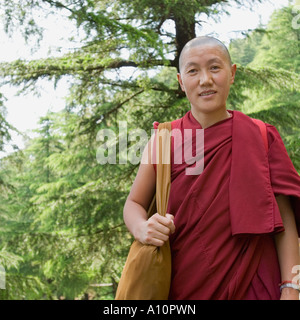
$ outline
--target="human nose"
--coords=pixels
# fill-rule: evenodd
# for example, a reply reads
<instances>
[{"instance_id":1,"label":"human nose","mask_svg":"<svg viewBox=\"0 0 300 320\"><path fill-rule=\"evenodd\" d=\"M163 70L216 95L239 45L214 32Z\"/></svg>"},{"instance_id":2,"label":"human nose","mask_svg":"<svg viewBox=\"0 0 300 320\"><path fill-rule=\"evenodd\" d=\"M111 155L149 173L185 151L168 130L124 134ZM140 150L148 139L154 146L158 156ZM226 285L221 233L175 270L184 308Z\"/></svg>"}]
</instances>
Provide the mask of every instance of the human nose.
<instances>
[{"instance_id":1,"label":"human nose","mask_svg":"<svg viewBox=\"0 0 300 320\"><path fill-rule=\"evenodd\" d=\"M204 71L200 73L199 81L199 85L202 86L210 85L212 82L212 78L210 73L205 71Z\"/></svg>"}]
</instances>

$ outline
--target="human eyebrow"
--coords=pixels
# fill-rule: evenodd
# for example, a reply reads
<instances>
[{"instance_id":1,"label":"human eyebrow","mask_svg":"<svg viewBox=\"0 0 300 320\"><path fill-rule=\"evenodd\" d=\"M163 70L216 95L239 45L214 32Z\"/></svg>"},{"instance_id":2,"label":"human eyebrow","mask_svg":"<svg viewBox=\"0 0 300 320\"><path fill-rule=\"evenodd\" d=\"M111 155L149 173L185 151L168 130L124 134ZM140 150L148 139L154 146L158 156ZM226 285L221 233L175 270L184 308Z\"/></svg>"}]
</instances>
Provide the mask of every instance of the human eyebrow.
<instances>
[{"instance_id":1,"label":"human eyebrow","mask_svg":"<svg viewBox=\"0 0 300 320\"><path fill-rule=\"evenodd\" d=\"M213 58L209 60L208 59L207 64L211 64L216 63L222 64L223 61L221 59L217 58Z\"/></svg>"},{"instance_id":2,"label":"human eyebrow","mask_svg":"<svg viewBox=\"0 0 300 320\"><path fill-rule=\"evenodd\" d=\"M194 62L189 62L184 66L184 70L187 70L188 68L198 66L198 64Z\"/></svg>"}]
</instances>

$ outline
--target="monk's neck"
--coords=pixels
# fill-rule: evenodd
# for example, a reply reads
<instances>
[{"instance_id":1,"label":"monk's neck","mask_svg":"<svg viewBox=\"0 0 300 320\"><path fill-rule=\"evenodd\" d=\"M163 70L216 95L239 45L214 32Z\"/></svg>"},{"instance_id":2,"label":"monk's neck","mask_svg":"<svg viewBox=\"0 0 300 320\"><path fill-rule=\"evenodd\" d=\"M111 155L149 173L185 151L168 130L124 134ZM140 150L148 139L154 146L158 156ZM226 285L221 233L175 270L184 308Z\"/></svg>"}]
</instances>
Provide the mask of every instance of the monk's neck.
<instances>
[{"instance_id":1,"label":"monk's neck","mask_svg":"<svg viewBox=\"0 0 300 320\"><path fill-rule=\"evenodd\" d=\"M192 107L191 111L193 116L200 124L203 129L204 129L211 126L216 123L231 117L231 114L225 109L218 110L214 112L210 113L195 112Z\"/></svg>"}]
</instances>

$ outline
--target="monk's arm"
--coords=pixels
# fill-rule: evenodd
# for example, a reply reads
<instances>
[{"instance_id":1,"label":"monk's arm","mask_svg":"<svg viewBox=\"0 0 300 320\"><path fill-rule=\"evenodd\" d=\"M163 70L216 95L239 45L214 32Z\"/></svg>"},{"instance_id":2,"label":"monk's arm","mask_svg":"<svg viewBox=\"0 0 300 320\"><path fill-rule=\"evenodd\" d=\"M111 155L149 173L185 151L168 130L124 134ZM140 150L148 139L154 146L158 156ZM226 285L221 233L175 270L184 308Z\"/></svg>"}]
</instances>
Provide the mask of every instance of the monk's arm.
<instances>
[{"instance_id":1,"label":"monk's arm","mask_svg":"<svg viewBox=\"0 0 300 320\"><path fill-rule=\"evenodd\" d=\"M151 154L148 153L148 145L147 145L143 154L142 160L136 177L124 206L123 215L125 223L128 229L134 237L136 239L142 243L147 244L151 244L157 246L161 246L168 240L170 232L174 232L175 228L173 221L173 216L169 214L163 217L157 213L148 219L147 214L147 209L151 202L155 192L156 176L154 168L151 162Z\"/></svg>"},{"instance_id":2,"label":"monk's arm","mask_svg":"<svg viewBox=\"0 0 300 320\"><path fill-rule=\"evenodd\" d=\"M298 236L293 210L291 206L290 200L288 196L280 195L276 197L276 198L284 225L285 231L275 235L275 240L278 256L281 273L281 277L282 281L291 281L296 275L292 273L292 269L295 265L299 265L300 263L299 251ZM299 292L292 288L284 288L281 295L281 299L299 299Z\"/></svg>"}]
</instances>

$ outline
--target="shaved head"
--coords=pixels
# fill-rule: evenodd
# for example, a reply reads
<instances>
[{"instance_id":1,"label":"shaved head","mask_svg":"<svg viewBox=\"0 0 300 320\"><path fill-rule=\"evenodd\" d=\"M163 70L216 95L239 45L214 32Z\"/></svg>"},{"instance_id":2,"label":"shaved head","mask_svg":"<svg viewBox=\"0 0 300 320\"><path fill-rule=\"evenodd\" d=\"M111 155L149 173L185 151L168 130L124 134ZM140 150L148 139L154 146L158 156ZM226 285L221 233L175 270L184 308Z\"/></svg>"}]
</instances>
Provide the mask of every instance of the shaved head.
<instances>
[{"instance_id":1,"label":"shaved head","mask_svg":"<svg viewBox=\"0 0 300 320\"><path fill-rule=\"evenodd\" d=\"M213 37L206 36L202 36L193 39L186 43L180 54L179 59L179 73L182 68L182 66L183 58L185 54L189 49L202 46L216 46L222 50L228 60L229 65L231 66L232 64L231 58L228 50L226 46L219 40Z\"/></svg>"}]
</instances>

